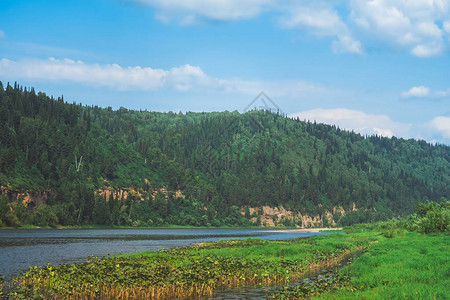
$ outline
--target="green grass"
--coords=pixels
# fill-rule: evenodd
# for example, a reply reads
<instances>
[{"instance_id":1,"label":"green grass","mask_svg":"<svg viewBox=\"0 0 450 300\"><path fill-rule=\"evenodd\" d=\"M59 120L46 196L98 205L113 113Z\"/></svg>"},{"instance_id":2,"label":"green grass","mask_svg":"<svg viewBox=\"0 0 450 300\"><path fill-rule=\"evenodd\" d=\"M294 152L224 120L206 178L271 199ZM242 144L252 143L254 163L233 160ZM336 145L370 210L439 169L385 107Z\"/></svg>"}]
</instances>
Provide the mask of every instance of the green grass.
<instances>
[{"instance_id":1,"label":"green grass","mask_svg":"<svg viewBox=\"0 0 450 300\"><path fill-rule=\"evenodd\" d=\"M238 247L227 246L227 241L222 241L212 244L201 251L201 256L211 256L244 257L248 259L256 259L273 260L278 261L287 258L294 260L314 261L315 260L328 257L334 257L346 249L352 248L353 250L359 245L367 246L370 242L370 238L360 236L354 239L344 234L334 234L330 235L323 235L295 241L277 241L273 242L265 241L246 247L242 247L240 242ZM251 239L247 241L253 241Z\"/></svg>"},{"instance_id":2,"label":"green grass","mask_svg":"<svg viewBox=\"0 0 450 300\"><path fill-rule=\"evenodd\" d=\"M340 273L347 275L351 278L351 282L344 288L337 291L325 293L317 298L324 299L450 299L450 236L446 234L430 234L426 235L413 232L404 232L392 238L386 238L380 234L379 242L371 246L368 253L358 258L350 265L342 269Z\"/></svg>"}]
</instances>

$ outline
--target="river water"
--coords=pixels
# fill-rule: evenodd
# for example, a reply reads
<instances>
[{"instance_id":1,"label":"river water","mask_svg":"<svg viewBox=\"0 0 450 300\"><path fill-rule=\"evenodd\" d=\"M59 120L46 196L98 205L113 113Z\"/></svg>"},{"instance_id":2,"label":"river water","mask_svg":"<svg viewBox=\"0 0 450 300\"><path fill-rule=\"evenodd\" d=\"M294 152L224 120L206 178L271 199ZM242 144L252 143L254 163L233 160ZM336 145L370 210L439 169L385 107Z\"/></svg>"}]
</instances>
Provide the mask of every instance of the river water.
<instances>
[{"instance_id":1,"label":"river water","mask_svg":"<svg viewBox=\"0 0 450 300\"><path fill-rule=\"evenodd\" d=\"M94 255L99 257L124 253L132 253L144 251L150 251L188 245L204 241L213 241L224 239L253 237L257 238L275 240L282 240L327 233L307 233L295 231L280 232L276 230L258 229L64 229L60 230L56 229L21 229L19 230L0 230L0 274L5 276L7 280L22 270L26 270L31 266L44 266L48 263L54 265L81 262L86 261L89 255Z\"/></svg>"}]
</instances>

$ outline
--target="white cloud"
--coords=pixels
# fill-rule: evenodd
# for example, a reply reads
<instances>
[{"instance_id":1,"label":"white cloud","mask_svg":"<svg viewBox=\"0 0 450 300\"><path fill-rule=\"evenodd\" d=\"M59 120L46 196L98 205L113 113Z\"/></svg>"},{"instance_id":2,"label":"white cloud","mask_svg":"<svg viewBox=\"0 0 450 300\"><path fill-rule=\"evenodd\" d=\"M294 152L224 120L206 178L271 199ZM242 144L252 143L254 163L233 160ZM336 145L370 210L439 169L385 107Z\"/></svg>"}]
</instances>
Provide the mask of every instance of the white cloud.
<instances>
[{"instance_id":1,"label":"white cloud","mask_svg":"<svg viewBox=\"0 0 450 300\"><path fill-rule=\"evenodd\" d=\"M16 78L48 80L49 81L69 81L87 84L106 86L121 90L153 90L169 86L175 89L182 90L190 89L189 86L208 79L207 77L199 67L187 65L167 70L136 66L134 67L122 67L116 64L101 65L97 64L87 64L81 61L76 61L68 59L59 60L51 58L47 60L33 59L18 61L14 61L6 59L0 59L0 76L6 76Z\"/></svg>"},{"instance_id":2,"label":"white cloud","mask_svg":"<svg viewBox=\"0 0 450 300\"><path fill-rule=\"evenodd\" d=\"M156 12L156 16L160 21L167 22L175 21L181 25L194 25L206 20L233 21L255 18L260 15L265 11L271 11L281 16L281 22L285 27L292 28L303 28L311 30L314 34L322 36L334 36L337 38L333 43L333 50L338 53L343 52L358 54L362 54L362 45L352 35L345 24L337 13L331 7L322 5L324 2L314 6L307 6L302 2L292 2L294 1L281 2L273 0L248 0L244 1L240 0L131 0L142 3L154 8Z\"/></svg>"},{"instance_id":3,"label":"white cloud","mask_svg":"<svg viewBox=\"0 0 450 300\"><path fill-rule=\"evenodd\" d=\"M443 45L440 43L431 43L433 44L425 45L420 45L416 46L411 50L411 54L412 54L418 57L428 57L437 55L442 53L443 49Z\"/></svg>"},{"instance_id":4,"label":"white cloud","mask_svg":"<svg viewBox=\"0 0 450 300\"><path fill-rule=\"evenodd\" d=\"M409 90L405 92L404 92L400 95L404 98L441 98L450 97L450 89L448 89L444 91L431 91L428 87L422 86L414 86Z\"/></svg>"},{"instance_id":5,"label":"white cloud","mask_svg":"<svg viewBox=\"0 0 450 300\"><path fill-rule=\"evenodd\" d=\"M5 38L6 38L6 33L5 35L4 31L0 30L0 39Z\"/></svg>"},{"instance_id":6,"label":"white cloud","mask_svg":"<svg viewBox=\"0 0 450 300\"><path fill-rule=\"evenodd\" d=\"M345 52L357 54L363 54L363 47L357 34L363 39L370 37L375 37L383 43L387 43L407 49L413 55L420 57L426 57L443 54L448 45L445 36L450 40L450 1L444 0L411 1L403 0L348 0L340 3L351 12L348 21L342 12L334 7L335 2L317 0L312 2L300 1L250 0L245 1L237 0L129 0L143 3L155 9L157 17L162 21L167 22L175 21L183 25L191 25L207 20L233 21L257 17L267 10L279 16L280 23L287 28L302 28L320 36L332 36L337 37L332 46L334 52Z\"/></svg>"},{"instance_id":7,"label":"white cloud","mask_svg":"<svg viewBox=\"0 0 450 300\"><path fill-rule=\"evenodd\" d=\"M450 9L450 2L445 0L412 1L402 0L352 0L350 5L352 18L355 24L363 30L368 36L375 36L382 41L408 49L414 55L420 57L425 57L437 55L443 53L446 47L446 43L443 37L448 28L448 24L444 22L441 29L436 23L442 22L449 17Z\"/></svg>"},{"instance_id":8,"label":"white cloud","mask_svg":"<svg viewBox=\"0 0 450 300\"><path fill-rule=\"evenodd\" d=\"M429 88L428 88L424 86L414 86L409 90L405 92L402 93L402 97L406 98L413 97L427 97L430 93Z\"/></svg>"},{"instance_id":9,"label":"white cloud","mask_svg":"<svg viewBox=\"0 0 450 300\"><path fill-rule=\"evenodd\" d=\"M353 130L358 133L371 135L375 134L386 137L399 136L408 136L412 125L408 124L395 122L385 115L375 115L369 114L359 111L342 108L335 109L315 109L301 112L290 115L290 117L295 118L299 117L302 120L307 120L321 122L319 123L333 124L347 130Z\"/></svg>"},{"instance_id":10,"label":"white cloud","mask_svg":"<svg viewBox=\"0 0 450 300\"><path fill-rule=\"evenodd\" d=\"M450 20L447 20L449 21L445 21L443 24L443 27L447 34L450 34Z\"/></svg>"},{"instance_id":11,"label":"white cloud","mask_svg":"<svg viewBox=\"0 0 450 300\"><path fill-rule=\"evenodd\" d=\"M50 58L46 60L34 59L15 61L4 58L0 60L0 76L21 79L36 79L46 81L67 81L96 86L108 87L117 90L150 90L169 89L179 91L213 91L254 96L263 90L274 97L293 96L307 96L312 94L323 93L325 89L310 83L298 80L284 81L254 81L237 78L217 78L207 75L199 66L186 65L165 70L139 66L125 67L115 64L100 65L96 64L88 64L81 61L76 61L69 59L61 59Z\"/></svg>"},{"instance_id":12,"label":"white cloud","mask_svg":"<svg viewBox=\"0 0 450 300\"><path fill-rule=\"evenodd\" d=\"M378 42L409 51L413 55L419 57L427 57L443 54L448 49L450 38L450 0L356 0L330 1L318 0L314 1L236 0L127 0L145 4L154 9L157 18L164 22L176 22L182 25L192 25L209 20L232 21L255 18L268 11L277 16L283 26L287 28L298 28L319 36L328 36L335 37L332 46L333 52L344 52L356 54L363 54L363 46L361 41L375 38ZM349 16L344 15L346 10L350 12Z\"/></svg>"},{"instance_id":13,"label":"white cloud","mask_svg":"<svg viewBox=\"0 0 450 300\"><path fill-rule=\"evenodd\" d=\"M248 0L244 1L238 0L131 0L145 4L155 8L157 17L164 22L169 22L174 20L183 25L189 25L197 23L203 20L209 20L232 21L244 19L249 19L259 15L269 6L276 2L273 0Z\"/></svg>"},{"instance_id":14,"label":"white cloud","mask_svg":"<svg viewBox=\"0 0 450 300\"><path fill-rule=\"evenodd\" d=\"M450 117L442 116L438 116L431 120L427 125L436 133L443 136L445 138L450 139Z\"/></svg>"},{"instance_id":15,"label":"white cloud","mask_svg":"<svg viewBox=\"0 0 450 300\"><path fill-rule=\"evenodd\" d=\"M330 7L322 6L311 6L297 5L292 7L288 7L288 15L281 17L280 22L282 26L289 28L306 28L311 30L315 34L321 36L333 36L337 38L333 43L333 50L336 52L346 52L356 54L362 54L363 52L360 42L354 39L345 23L341 19L337 12Z\"/></svg>"},{"instance_id":16,"label":"white cloud","mask_svg":"<svg viewBox=\"0 0 450 300\"><path fill-rule=\"evenodd\" d=\"M437 140L441 143L450 144L450 117L446 116L438 116L427 122L416 125L394 121L385 115L378 115L370 114L360 111L341 108L335 109L315 109L301 112L290 115L289 117L318 122L338 126L343 129L350 130L363 134L390 137L394 136L404 138L408 138L423 139L434 144Z\"/></svg>"},{"instance_id":17,"label":"white cloud","mask_svg":"<svg viewBox=\"0 0 450 300\"><path fill-rule=\"evenodd\" d=\"M450 89L448 89L444 91L438 91L434 92L434 96L439 98L450 97Z\"/></svg>"}]
</instances>

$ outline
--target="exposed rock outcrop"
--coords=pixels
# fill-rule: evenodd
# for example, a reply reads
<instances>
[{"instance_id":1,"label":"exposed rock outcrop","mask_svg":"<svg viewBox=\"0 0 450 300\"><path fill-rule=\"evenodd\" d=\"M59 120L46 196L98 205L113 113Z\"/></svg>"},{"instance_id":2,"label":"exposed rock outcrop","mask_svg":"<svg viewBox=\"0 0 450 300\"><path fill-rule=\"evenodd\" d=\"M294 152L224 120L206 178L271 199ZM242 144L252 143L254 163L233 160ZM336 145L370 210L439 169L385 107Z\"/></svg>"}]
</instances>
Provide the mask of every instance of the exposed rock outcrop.
<instances>
[{"instance_id":1,"label":"exposed rock outcrop","mask_svg":"<svg viewBox=\"0 0 450 300\"><path fill-rule=\"evenodd\" d=\"M7 195L9 202L15 202L18 200L22 200L24 205L29 209L32 210L36 207L43 204L47 202L49 196L53 195L53 193L49 191L22 191L10 189L4 186L0 186L0 194L4 194Z\"/></svg>"},{"instance_id":2,"label":"exposed rock outcrop","mask_svg":"<svg viewBox=\"0 0 450 300\"><path fill-rule=\"evenodd\" d=\"M144 179L148 189L137 189L132 187L120 188L113 188L110 186L106 186L100 189L96 189L96 194L106 197L107 200L112 199L121 199L126 200L130 197L135 202L143 201L150 196L154 201L158 193L162 193L167 200L170 194L175 198L185 198L185 196L181 190L174 191L170 191L163 187L157 188L151 186L150 182L146 179Z\"/></svg>"},{"instance_id":3,"label":"exposed rock outcrop","mask_svg":"<svg viewBox=\"0 0 450 300\"><path fill-rule=\"evenodd\" d=\"M346 212L342 206L333 207L331 211L327 210L321 215L310 216L310 215L299 212L295 213L282 207L277 207L264 206L260 207L248 207L249 212L252 217L250 220L254 223L260 220L260 226L276 227L283 223L286 220L290 220L299 228L308 228L324 226L324 223L334 226L336 225L333 216L337 214L342 216L346 215ZM356 211L357 209L354 202L351 211ZM242 208L241 212L244 216L246 208ZM298 225L300 220L301 220L301 226Z\"/></svg>"}]
</instances>

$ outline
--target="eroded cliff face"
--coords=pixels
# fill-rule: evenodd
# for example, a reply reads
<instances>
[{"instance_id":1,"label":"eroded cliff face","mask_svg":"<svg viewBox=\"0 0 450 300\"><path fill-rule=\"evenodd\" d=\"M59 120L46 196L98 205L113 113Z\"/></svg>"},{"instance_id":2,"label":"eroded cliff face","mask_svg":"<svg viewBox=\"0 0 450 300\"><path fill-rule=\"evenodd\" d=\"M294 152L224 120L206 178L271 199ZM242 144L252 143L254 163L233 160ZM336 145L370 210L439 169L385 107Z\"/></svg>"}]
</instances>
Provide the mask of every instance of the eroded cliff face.
<instances>
[{"instance_id":1,"label":"eroded cliff face","mask_svg":"<svg viewBox=\"0 0 450 300\"><path fill-rule=\"evenodd\" d=\"M136 202L143 201L146 199L151 197L151 200L155 200L158 193L162 193L167 200L170 194L173 198L185 198L185 196L181 190L174 191L170 191L163 187L153 187L147 179L144 180L148 188L144 189L137 189L132 187L118 188L113 188L109 186L104 187L96 190L96 194L100 195L108 200L111 199L121 199L126 200L129 198Z\"/></svg>"},{"instance_id":2,"label":"eroded cliff face","mask_svg":"<svg viewBox=\"0 0 450 300\"><path fill-rule=\"evenodd\" d=\"M273 227L282 226L286 220L290 220L292 224L301 224L301 226L295 225L299 228L305 228L322 227L326 224L336 226L333 216L337 214L341 216L345 216L349 212L358 210L354 202L352 208L346 212L342 206L334 206L331 211L326 210L320 215L310 215L288 210L283 207L272 207L268 206L256 207L247 207L251 217L250 221L255 223L259 220L259 226ZM115 188L108 186L96 190L95 193L109 200L114 199L126 200L130 198L135 202L143 201L147 199L155 200L158 194L162 194L167 199L170 195L175 198L186 198L181 190L173 191L169 191L163 187L154 187L145 179L148 188L138 189L131 187L119 188ZM46 203L49 197L55 195L50 191L20 191L11 189L5 186L0 186L0 194L6 194L10 202L14 202L18 200L22 200L24 205L31 211L38 206ZM247 208L243 207L240 212L244 215Z\"/></svg>"},{"instance_id":3,"label":"eroded cliff face","mask_svg":"<svg viewBox=\"0 0 450 300\"><path fill-rule=\"evenodd\" d=\"M296 225L299 228L304 228L323 227L325 223L333 226L337 225L333 218L333 215L339 214L343 217L347 213L342 206L333 207L332 211L327 210L321 215L311 216L307 214L302 214L301 212L295 213L282 207L275 207L263 206L259 208L249 207L250 215L259 215L261 226L276 227L283 223L286 220L292 220L294 224L298 224L300 219L302 226ZM250 219L253 223L257 222L257 217L253 217ZM352 212L358 210L353 202ZM245 214L246 207L240 211Z\"/></svg>"},{"instance_id":4,"label":"eroded cliff face","mask_svg":"<svg viewBox=\"0 0 450 300\"><path fill-rule=\"evenodd\" d=\"M22 199L24 205L31 210L38 206L47 203L48 197L54 194L50 191L22 191L10 189L5 186L0 186L0 194L7 195L9 202L15 202Z\"/></svg>"},{"instance_id":5,"label":"eroded cliff face","mask_svg":"<svg viewBox=\"0 0 450 300\"><path fill-rule=\"evenodd\" d=\"M167 199L170 195L175 198L185 198L185 196L181 190L173 191L168 191L165 187L157 188L152 188L147 179L148 187L147 189L137 189L133 187L114 188L107 186L96 190L95 193L104 197L108 200L111 199L117 199L126 200L129 198L136 202L142 201L147 198L151 198L151 200L155 200L157 194L160 193ZM6 186L0 186L0 194L5 194L8 198L9 202L15 202L22 199L24 205L31 210L43 204L45 204L50 196L55 196L55 193L48 191L23 191L11 189Z\"/></svg>"}]
</instances>

